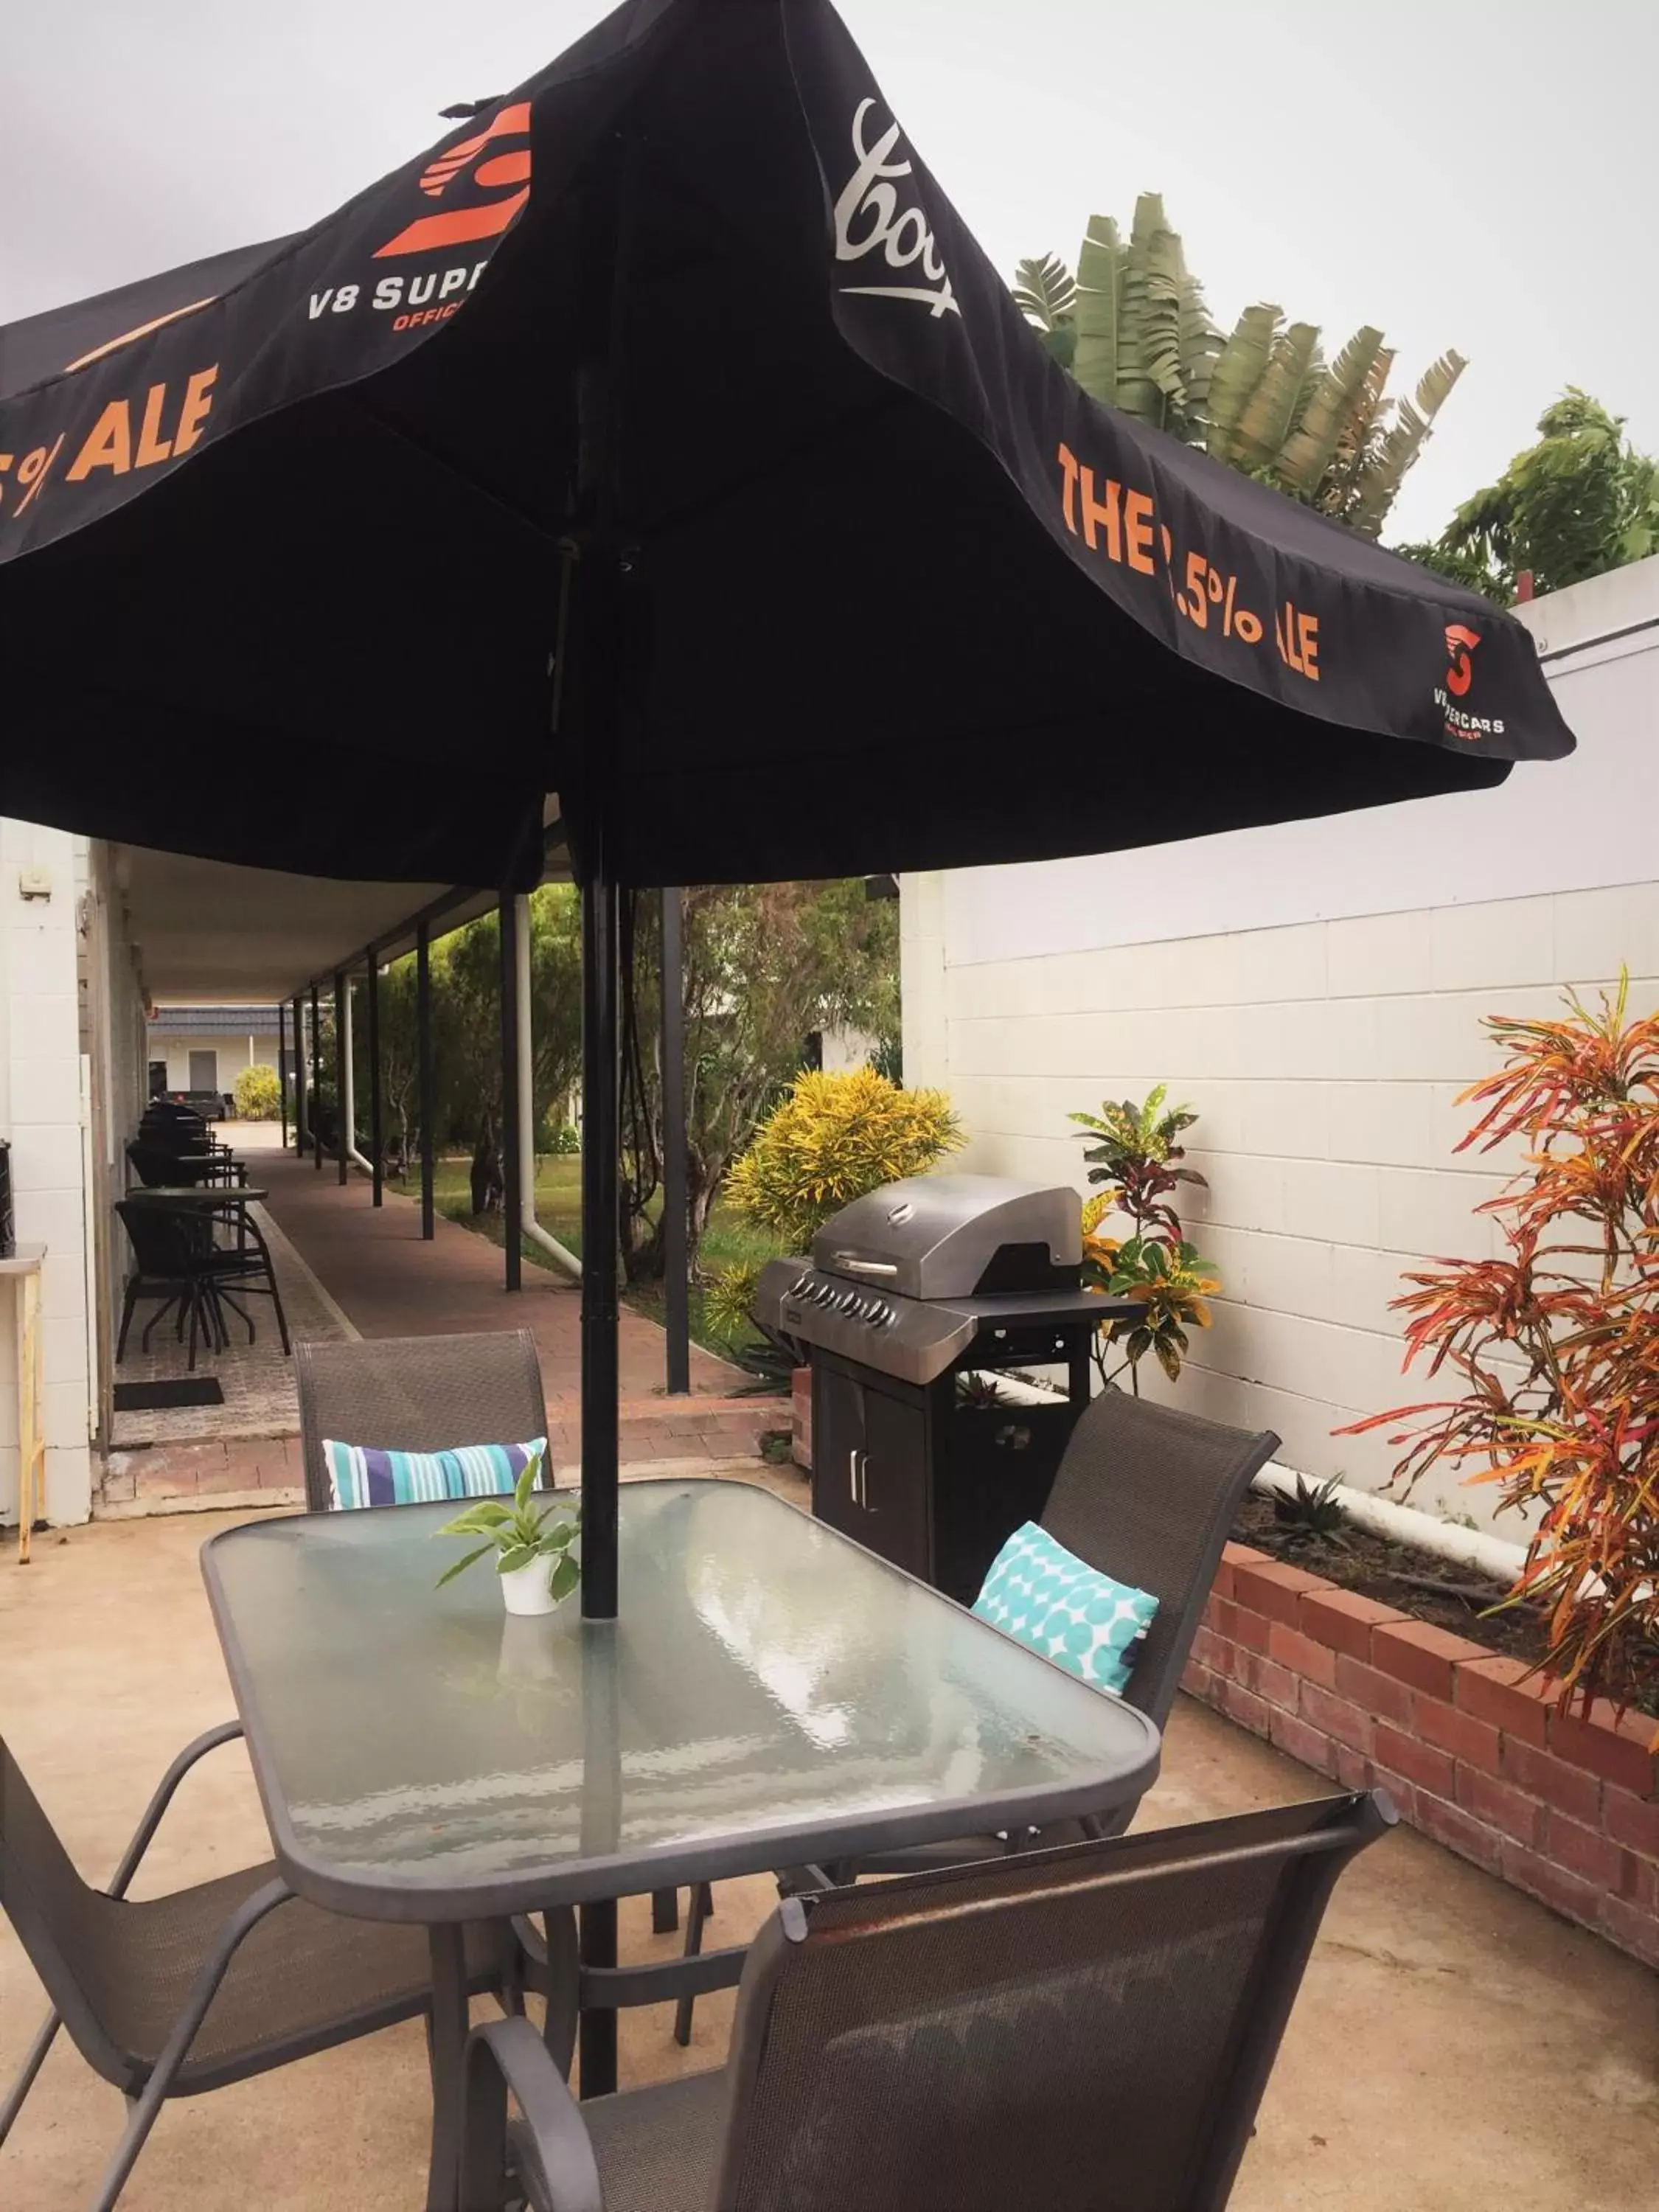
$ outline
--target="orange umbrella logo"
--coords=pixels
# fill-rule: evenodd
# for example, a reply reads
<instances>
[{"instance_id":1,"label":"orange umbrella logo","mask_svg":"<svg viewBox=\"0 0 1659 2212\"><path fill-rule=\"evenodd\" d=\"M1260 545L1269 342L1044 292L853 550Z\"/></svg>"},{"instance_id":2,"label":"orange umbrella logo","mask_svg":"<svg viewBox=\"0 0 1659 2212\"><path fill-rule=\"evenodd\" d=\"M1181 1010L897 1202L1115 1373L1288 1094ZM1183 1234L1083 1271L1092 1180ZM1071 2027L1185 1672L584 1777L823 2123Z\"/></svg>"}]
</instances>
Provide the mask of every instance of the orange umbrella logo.
<instances>
[{"instance_id":1,"label":"orange umbrella logo","mask_svg":"<svg viewBox=\"0 0 1659 2212\"><path fill-rule=\"evenodd\" d=\"M484 130L447 149L430 161L421 174L419 189L430 198L440 199L471 168L473 184L501 193L498 198L416 219L376 252L375 258L415 254L495 236L506 230L528 198L532 158L529 145L491 151L494 143L504 137L529 137L532 104L520 100L502 107Z\"/></svg>"},{"instance_id":2,"label":"orange umbrella logo","mask_svg":"<svg viewBox=\"0 0 1659 2212\"><path fill-rule=\"evenodd\" d=\"M1462 697L1470 690L1473 678L1471 654L1480 641L1479 634L1461 624L1447 625L1444 635L1449 662L1445 678L1447 689L1454 696Z\"/></svg>"}]
</instances>

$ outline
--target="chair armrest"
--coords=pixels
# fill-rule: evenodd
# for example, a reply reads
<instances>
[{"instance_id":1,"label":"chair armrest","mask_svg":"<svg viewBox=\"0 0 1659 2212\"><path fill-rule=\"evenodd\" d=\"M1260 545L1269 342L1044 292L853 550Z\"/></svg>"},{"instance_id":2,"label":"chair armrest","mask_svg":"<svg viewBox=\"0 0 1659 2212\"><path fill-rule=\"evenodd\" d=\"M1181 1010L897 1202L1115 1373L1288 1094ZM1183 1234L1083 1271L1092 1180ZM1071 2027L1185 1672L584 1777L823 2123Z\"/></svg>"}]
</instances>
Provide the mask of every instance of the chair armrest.
<instances>
[{"instance_id":1,"label":"chair armrest","mask_svg":"<svg viewBox=\"0 0 1659 2212\"><path fill-rule=\"evenodd\" d=\"M226 1742L241 1738L244 1732L240 1720L222 1724L203 1734L178 1754L162 1777L107 1887L107 1894L117 1899L123 1897L165 1812L185 1773L209 1751Z\"/></svg>"},{"instance_id":2,"label":"chair armrest","mask_svg":"<svg viewBox=\"0 0 1659 2212\"><path fill-rule=\"evenodd\" d=\"M513 2017L477 2027L468 2037L465 2057L465 2106L462 2146L460 2202L463 2212L492 2212L507 2200L507 2095L509 2089L521 2117L513 2133L520 2180L535 2212L604 2212L603 2196L592 2146L578 2105L529 2021Z\"/></svg>"}]
</instances>

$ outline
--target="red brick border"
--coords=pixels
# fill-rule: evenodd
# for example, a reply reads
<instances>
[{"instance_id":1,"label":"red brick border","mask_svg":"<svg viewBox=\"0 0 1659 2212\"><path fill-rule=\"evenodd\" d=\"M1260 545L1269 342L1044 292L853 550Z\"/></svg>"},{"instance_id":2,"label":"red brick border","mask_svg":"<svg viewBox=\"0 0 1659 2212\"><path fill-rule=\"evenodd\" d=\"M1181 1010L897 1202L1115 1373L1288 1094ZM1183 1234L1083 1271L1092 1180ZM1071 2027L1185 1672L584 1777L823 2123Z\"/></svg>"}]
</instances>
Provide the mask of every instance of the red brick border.
<instances>
[{"instance_id":1,"label":"red brick border","mask_svg":"<svg viewBox=\"0 0 1659 2212\"><path fill-rule=\"evenodd\" d=\"M1182 1684L1190 1693L1345 1787L1386 1786L1407 1823L1651 1965L1659 1967L1659 1758L1653 1721L1599 1705L1589 1718L1558 1713L1547 1689L1522 1664L1240 1544L1228 1544Z\"/></svg>"}]
</instances>

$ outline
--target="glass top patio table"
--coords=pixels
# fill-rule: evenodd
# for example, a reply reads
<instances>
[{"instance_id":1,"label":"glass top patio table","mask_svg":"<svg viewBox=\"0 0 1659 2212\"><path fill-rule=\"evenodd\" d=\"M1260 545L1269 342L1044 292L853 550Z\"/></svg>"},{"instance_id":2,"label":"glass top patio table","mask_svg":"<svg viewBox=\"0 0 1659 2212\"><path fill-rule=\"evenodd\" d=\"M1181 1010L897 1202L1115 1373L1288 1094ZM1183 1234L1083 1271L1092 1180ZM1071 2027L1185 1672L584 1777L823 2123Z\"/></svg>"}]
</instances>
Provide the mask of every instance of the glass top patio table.
<instances>
[{"instance_id":1,"label":"glass top patio table","mask_svg":"<svg viewBox=\"0 0 1659 2212\"><path fill-rule=\"evenodd\" d=\"M459 1505L402 1506L269 1521L225 1531L203 1547L204 1571L281 1872L300 1895L357 1917L433 1923L599 1899L1109 1809L1141 1794L1157 1775L1157 1728L768 1491L729 1480L648 1479L623 1485L620 1499L621 1618L584 1622L573 1599L548 1618L507 1617L488 1558L441 1590L434 1585L464 1544L434 1534Z\"/></svg>"}]
</instances>

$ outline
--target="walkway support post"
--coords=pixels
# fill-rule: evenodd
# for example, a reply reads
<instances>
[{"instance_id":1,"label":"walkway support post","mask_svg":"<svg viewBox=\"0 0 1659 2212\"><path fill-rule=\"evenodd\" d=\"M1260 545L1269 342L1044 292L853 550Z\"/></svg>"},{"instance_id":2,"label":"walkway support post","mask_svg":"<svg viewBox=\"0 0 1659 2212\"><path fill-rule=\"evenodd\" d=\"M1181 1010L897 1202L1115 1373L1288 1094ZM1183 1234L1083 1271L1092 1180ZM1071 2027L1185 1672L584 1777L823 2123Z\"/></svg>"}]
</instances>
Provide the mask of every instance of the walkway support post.
<instances>
[{"instance_id":1,"label":"walkway support post","mask_svg":"<svg viewBox=\"0 0 1659 2212\"><path fill-rule=\"evenodd\" d=\"M348 1182L353 1134L350 1114L349 1004L347 981L343 970L337 970L334 976L335 1052L337 1182L343 1187Z\"/></svg>"},{"instance_id":2,"label":"walkway support post","mask_svg":"<svg viewBox=\"0 0 1659 2212\"><path fill-rule=\"evenodd\" d=\"M376 1208L383 1205L383 1110L379 1015L379 967L376 949L371 945L368 951L366 971L367 1012L367 1038L370 1065L370 1141L372 1203Z\"/></svg>"},{"instance_id":3,"label":"walkway support post","mask_svg":"<svg viewBox=\"0 0 1659 2212\"><path fill-rule=\"evenodd\" d=\"M520 1160L520 1223L522 1237L549 1255L557 1267L573 1281L580 1280L580 1261L538 1221L536 1208L536 1172L533 1066L534 1036L532 1003L532 952L529 899L522 895L518 902L515 946Z\"/></svg>"},{"instance_id":4,"label":"walkway support post","mask_svg":"<svg viewBox=\"0 0 1659 2212\"><path fill-rule=\"evenodd\" d=\"M519 902L510 891L502 896L499 907L501 1060L500 1151L502 1164L505 1287L509 1293L520 1290L522 1265L520 1228L521 1211L521 1138L520 1121L519 1006L517 981Z\"/></svg>"},{"instance_id":5,"label":"walkway support post","mask_svg":"<svg viewBox=\"0 0 1659 2212\"><path fill-rule=\"evenodd\" d=\"M665 1310L666 1389L670 1395L684 1395L690 1390L690 1365L686 1130L685 1127L683 923L683 892L678 886L661 890L661 1018L664 1243Z\"/></svg>"},{"instance_id":6,"label":"walkway support post","mask_svg":"<svg viewBox=\"0 0 1659 2212\"><path fill-rule=\"evenodd\" d=\"M280 1140L282 1149L286 1152L289 1140L289 1117L287 1078L284 1064L287 1054L286 1036L287 1010L286 1002L279 1002L277 1007L278 1025L277 1030L278 1049L277 1069L279 1092Z\"/></svg>"},{"instance_id":7,"label":"walkway support post","mask_svg":"<svg viewBox=\"0 0 1659 2212\"><path fill-rule=\"evenodd\" d=\"M418 1107L420 1133L421 1236L429 1241L434 1236L434 1090L430 997L430 940L428 922L423 916L416 925L416 1013Z\"/></svg>"},{"instance_id":8,"label":"walkway support post","mask_svg":"<svg viewBox=\"0 0 1659 2212\"><path fill-rule=\"evenodd\" d=\"M297 1157L304 1158L308 1140L308 1110L307 1095L307 1066L302 994L296 993L291 1001L295 1045L295 1149Z\"/></svg>"},{"instance_id":9,"label":"walkway support post","mask_svg":"<svg viewBox=\"0 0 1659 2212\"><path fill-rule=\"evenodd\" d=\"M311 1097L311 1134L314 1170L320 1171L322 1162L322 1148L317 1109L317 1092L321 1056L320 1044L319 987L314 981L310 988L312 1092Z\"/></svg>"}]
</instances>

